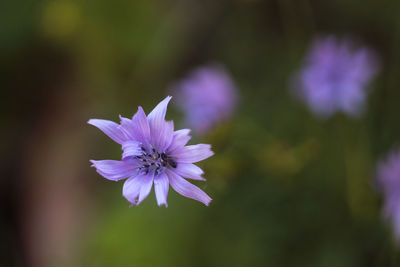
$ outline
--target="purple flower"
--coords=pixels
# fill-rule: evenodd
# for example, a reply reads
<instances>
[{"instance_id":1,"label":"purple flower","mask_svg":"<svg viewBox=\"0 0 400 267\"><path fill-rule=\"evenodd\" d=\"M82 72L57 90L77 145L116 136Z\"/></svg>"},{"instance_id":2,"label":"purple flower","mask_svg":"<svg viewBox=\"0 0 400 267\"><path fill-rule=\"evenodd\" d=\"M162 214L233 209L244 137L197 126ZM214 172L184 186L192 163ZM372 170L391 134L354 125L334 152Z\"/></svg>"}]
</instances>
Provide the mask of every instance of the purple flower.
<instances>
[{"instance_id":1,"label":"purple flower","mask_svg":"<svg viewBox=\"0 0 400 267\"><path fill-rule=\"evenodd\" d=\"M294 77L294 84L295 94L303 100L316 115L325 118L329 117L334 113L340 111L354 117L360 115L363 110L366 97L366 87L374 77L378 70L378 66L375 54L370 50L364 47L355 50L350 40L339 41L334 37L317 38L313 43L302 68Z\"/></svg>"},{"instance_id":2,"label":"purple flower","mask_svg":"<svg viewBox=\"0 0 400 267\"><path fill-rule=\"evenodd\" d=\"M386 218L391 221L397 241L400 241L400 150L390 153L386 160L379 163L377 169L377 177L379 186L384 196L384 204L383 213Z\"/></svg>"},{"instance_id":3,"label":"purple flower","mask_svg":"<svg viewBox=\"0 0 400 267\"><path fill-rule=\"evenodd\" d=\"M123 196L134 205L140 204L149 194L154 182L154 187L158 205L167 205L167 197L170 184L176 192L184 196L197 200L208 206L211 200L209 196L197 187L190 183L185 178L196 180L206 180L202 177L203 171L193 163L201 161L213 155L210 145L202 144L185 146L190 139L188 128L175 131L173 121L165 121L167 106L171 98L169 96L157 105L147 117L141 106L131 120L120 116L121 124L106 120L92 119L87 123L95 126L101 130L113 140L121 145L123 152L121 161L113 160L91 160L98 173L107 179L117 181L126 178L123 188Z\"/></svg>"},{"instance_id":4,"label":"purple flower","mask_svg":"<svg viewBox=\"0 0 400 267\"><path fill-rule=\"evenodd\" d=\"M195 69L184 79L172 86L177 98L177 105L185 113L185 123L195 130L198 133L203 134L207 132L214 126L230 118L234 110L237 98L235 84L229 75L223 67L218 65L210 65Z\"/></svg>"}]
</instances>

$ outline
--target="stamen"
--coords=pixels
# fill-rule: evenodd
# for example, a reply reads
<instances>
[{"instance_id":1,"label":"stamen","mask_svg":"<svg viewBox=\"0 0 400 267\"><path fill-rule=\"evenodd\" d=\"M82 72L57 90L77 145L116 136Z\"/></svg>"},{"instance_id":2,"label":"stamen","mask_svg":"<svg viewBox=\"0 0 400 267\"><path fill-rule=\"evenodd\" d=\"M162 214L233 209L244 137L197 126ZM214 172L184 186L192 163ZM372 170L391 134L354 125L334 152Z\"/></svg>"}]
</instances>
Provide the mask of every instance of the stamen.
<instances>
[{"instance_id":1,"label":"stamen","mask_svg":"<svg viewBox=\"0 0 400 267\"><path fill-rule=\"evenodd\" d=\"M177 164L174 160L170 159L169 159L168 163L171 167L176 168L177 168Z\"/></svg>"},{"instance_id":2,"label":"stamen","mask_svg":"<svg viewBox=\"0 0 400 267\"><path fill-rule=\"evenodd\" d=\"M140 167L138 167L138 171L145 174L153 173L157 175L163 172L164 168L171 166L172 168L176 168L177 167L177 163L166 154L164 153L160 153L154 148L150 148L150 154L142 145L141 149L142 151L142 155L139 155L135 157L137 159L142 163Z\"/></svg>"}]
</instances>

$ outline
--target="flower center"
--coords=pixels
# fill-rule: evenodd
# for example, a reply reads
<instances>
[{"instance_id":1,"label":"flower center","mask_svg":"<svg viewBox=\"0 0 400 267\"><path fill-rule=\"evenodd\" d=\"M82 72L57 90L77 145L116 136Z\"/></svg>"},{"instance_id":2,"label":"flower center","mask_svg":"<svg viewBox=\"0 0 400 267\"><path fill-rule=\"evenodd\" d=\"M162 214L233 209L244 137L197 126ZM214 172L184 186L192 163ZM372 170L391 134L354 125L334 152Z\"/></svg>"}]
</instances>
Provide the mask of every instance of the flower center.
<instances>
[{"instance_id":1,"label":"flower center","mask_svg":"<svg viewBox=\"0 0 400 267\"><path fill-rule=\"evenodd\" d=\"M136 156L136 160L137 158L141 164L140 165L139 169L139 173L148 174L149 174L153 173L157 175L161 173L166 167L171 166L172 168L176 168L177 167L177 163L171 157L164 153L165 152L160 153L153 148L150 151L145 148L143 146L141 147L142 153L140 156Z\"/></svg>"}]
</instances>

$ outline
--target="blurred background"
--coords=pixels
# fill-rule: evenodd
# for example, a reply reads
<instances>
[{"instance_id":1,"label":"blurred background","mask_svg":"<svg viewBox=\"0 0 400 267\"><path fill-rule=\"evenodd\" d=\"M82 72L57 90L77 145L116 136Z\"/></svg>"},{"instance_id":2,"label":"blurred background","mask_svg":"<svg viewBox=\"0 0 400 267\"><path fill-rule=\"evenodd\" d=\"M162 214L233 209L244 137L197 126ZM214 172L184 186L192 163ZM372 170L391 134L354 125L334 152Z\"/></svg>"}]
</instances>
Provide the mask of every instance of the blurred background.
<instances>
[{"instance_id":1,"label":"blurred background","mask_svg":"<svg viewBox=\"0 0 400 267\"><path fill-rule=\"evenodd\" d=\"M1 266L342 266L400 266L399 254L390 225L382 216L382 197L376 188L375 171L376 163L398 144L400 139L399 103L400 91L400 2L392 0L376 1L340 0L322 1L306 0L136 1L10 0L0 2L0 66L2 94L0 107L2 122L0 201ZM131 207L122 196L122 182L114 183L103 178L90 166L89 159L120 159L120 146L86 122L92 117L119 121L118 114L131 117L141 104L147 113L169 93L169 86L195 68L214 61L225 66L238 88L238 104L232 118L203 135L194 134L191 143L212 143L215 155L199 164L205 171L206 182L195 183L214 199L209 207L181 196L170 189L167 208L157 206L153 192L139 207ZM316 118L306 106L290 94L289 81L292 74L299 69L314 37L320 34L351 36L380 54L381 71L371 84L364 114L359 118L351 118L341 113L324 120ZM184 128L181 111L175 108L173 97L167 116L178 128Z\"/></svg>"}]
</instances>

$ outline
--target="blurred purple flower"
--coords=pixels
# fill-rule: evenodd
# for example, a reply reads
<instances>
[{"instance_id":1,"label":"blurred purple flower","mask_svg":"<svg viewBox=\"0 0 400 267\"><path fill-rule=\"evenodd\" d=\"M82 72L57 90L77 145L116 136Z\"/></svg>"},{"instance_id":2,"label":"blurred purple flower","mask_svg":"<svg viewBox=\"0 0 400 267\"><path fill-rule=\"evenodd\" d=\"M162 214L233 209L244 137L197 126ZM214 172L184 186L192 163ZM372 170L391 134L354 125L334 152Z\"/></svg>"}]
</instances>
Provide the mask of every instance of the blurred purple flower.
<instances>
[{"instance_id":1,"label":"blurred purple flower","mask_svg":"<svg viewBox=\"0 0 400 267\"><path fill-rule=\"evenodd\" d=\"M230 118L234 110L237 98L237 92L235 84L225 69L219 65L210 65L196 68L184 79L178 82L172 86L174 93L177 97L177 106L184 112L185 118L185 123L195 130L198 134L203 134L209 131L214 126Z\"/></svg>"},{"instance_id":2,"label":"blurred purple flower","mask_svg":"<svg viewBox=\"0 0 400 267\"><path fill-rule=\"evenodd\" d=\"M351 40L347 39L340 41L332 36L322 38L317 38L313 43L302 68L295 76L293 86L295 90L295 94L304 101L317 116L324 118L330 117L334 113L340 111L354 117L359 116L363 110L366 98L366 87L374 77L378 70L378 64L376 56L372 51L365 47L357 49L354 48Z\"/></svg>"},{"instance_id":3,"label":"blurred purple flower","mask_svg":"<svg viewBox=\"0 0 400 267\"><path fill-rule=\"evenodd\" d=\"M197 200L208 206L211 200L209 196L197 187L185 180L184 178L196 180L206 180L202 177L203 171L193 163L203 160L213 155L210 144L186 145L190 138L188 129L174 131L174 125L172 121L165 121L167 106L171 98L170 95L157 105L147 117L141 106L131 120L122 116L120 125L112 121L96 119L91 119L88 123L95 126L101 130L113 140L122 145L122 161L110 160L91 160L98 173L107 179L117 181L128 177L123 186L123 196L134 205L140 204L150 193L153 182L158 205L167 205L167 197L170 184L176 192L184 196Z\"/></svg>"},{"instance_id":4,"label":"blurred purple flower","mask_svg":"<svg viewBox=\"0 0 400 267\"><path fill-rule=\"evenodd\" d=\"M393 227L395 236L398 242L400 239L400 149L391 153L386 159L386 160L379 163L377 169L377 173L378 185L382 192L384 196L384 204L383 213L386 219L390 220Z\"/></svg>"}]
</instances>

